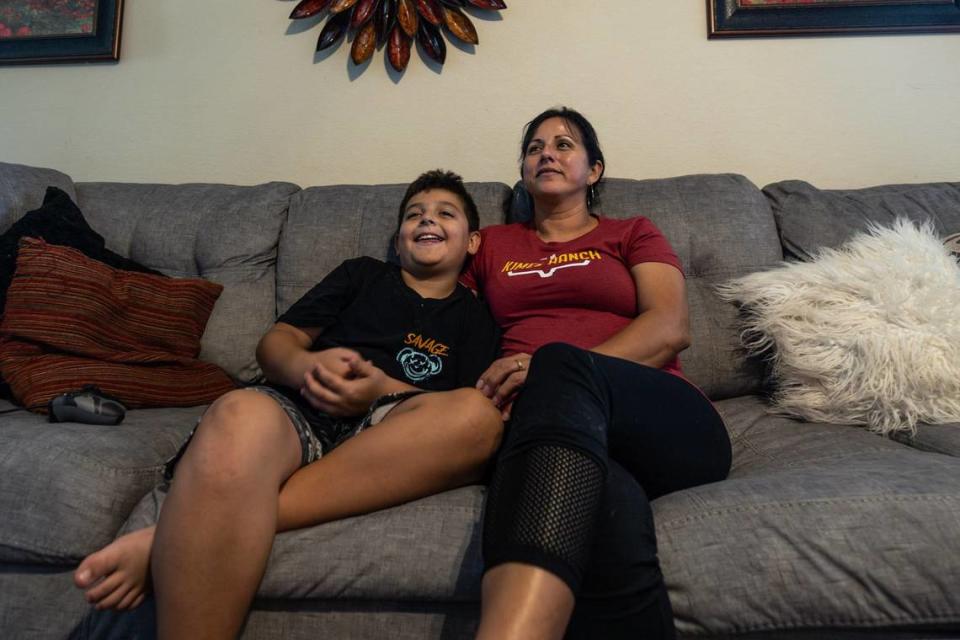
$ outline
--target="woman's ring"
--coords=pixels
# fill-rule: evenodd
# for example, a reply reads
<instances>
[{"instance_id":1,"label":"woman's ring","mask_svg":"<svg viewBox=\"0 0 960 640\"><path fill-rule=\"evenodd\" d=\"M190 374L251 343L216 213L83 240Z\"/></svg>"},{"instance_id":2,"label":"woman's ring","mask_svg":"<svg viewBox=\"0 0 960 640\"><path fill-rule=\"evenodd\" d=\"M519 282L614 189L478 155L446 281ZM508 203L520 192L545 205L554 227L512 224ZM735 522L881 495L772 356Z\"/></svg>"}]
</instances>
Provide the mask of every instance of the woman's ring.
<instances>
[{"instance_id":1,"label":"woman's ring","mask_svg":"<svg viewBox=\"0 0 960 640\"><path fill-rule=\"evenodd\" d=\"M518 359L515 360L517 367L517 371L522 371L526 368L522 360Z\"/></svg>"}]
</instances>

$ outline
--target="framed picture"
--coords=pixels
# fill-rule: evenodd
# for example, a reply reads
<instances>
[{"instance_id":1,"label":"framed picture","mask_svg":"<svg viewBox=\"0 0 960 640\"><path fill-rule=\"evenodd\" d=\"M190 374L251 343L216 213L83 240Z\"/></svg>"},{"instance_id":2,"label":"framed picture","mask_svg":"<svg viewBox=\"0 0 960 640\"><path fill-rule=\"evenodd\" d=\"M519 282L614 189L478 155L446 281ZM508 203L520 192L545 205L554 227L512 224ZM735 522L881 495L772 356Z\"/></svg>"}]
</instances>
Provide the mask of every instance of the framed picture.
<instances>
[{"instance_id":1,"label":"framed picture","mask_svg":"<svg viewBox=\"0 0 960 640\"><path fill-rule=\"evenodd\" d=\"M960 0L707 0L708 14L708 33L710 38L734 37L837 35L960 32Z\"/></svg>"},{"instance_id":2,"label":"framed picture","mask_svg":"<svg viewBox=\"0 0 960 640\"><path fill-rule=\"evenodd\" d=\"M0 0L0 64L37 64L106 61L117 61L119 57L123 0Z\"/></svg>"}]
</instances>

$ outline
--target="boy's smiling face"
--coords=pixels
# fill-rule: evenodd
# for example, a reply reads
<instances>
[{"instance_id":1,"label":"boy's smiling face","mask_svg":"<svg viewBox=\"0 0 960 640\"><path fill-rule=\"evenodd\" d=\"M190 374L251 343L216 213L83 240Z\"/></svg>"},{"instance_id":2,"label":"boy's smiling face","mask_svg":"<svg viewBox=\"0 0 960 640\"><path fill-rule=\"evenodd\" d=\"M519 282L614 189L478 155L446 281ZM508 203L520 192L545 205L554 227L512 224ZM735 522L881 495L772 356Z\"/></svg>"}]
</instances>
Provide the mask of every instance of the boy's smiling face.
<instances>
[{"instance_id":1,"label":"boy's smiling face","mask_svg":"<svg viewBox=\"0 0 960 640\"><path fill-rule=\"evenodd\" d=\"M443 273L459 274L467 255L476 254L480 244L480 232L471 232L463 203L458 195L440 188L422 191L411 197L406 206L396 239L396 247L402 268L413 275Z\"/></svg>"}]
</instances>

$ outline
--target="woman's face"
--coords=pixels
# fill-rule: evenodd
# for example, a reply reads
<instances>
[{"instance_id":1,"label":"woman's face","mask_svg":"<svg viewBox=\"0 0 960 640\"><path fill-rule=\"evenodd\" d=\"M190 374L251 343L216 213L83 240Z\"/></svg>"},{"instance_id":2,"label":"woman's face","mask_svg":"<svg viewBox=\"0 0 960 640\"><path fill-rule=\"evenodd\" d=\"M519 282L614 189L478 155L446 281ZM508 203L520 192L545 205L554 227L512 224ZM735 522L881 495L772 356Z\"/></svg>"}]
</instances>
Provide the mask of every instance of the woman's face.
<instances>
[{"instance_id":1,"label":"woman's face","mask_svg":"<svg viewBox=\"0 0 960 640\"><path fill-rule=\"evenodd\" d=\"M602 164L598 161L591 166L580 132L575 125L560 117L546 119L538 126L525 150L521 168L522 179L527 190L537 201L578 198L577 203L586 201L586 193L590 186L598 181L602 173Z\"/></svg>"}]
</instances>

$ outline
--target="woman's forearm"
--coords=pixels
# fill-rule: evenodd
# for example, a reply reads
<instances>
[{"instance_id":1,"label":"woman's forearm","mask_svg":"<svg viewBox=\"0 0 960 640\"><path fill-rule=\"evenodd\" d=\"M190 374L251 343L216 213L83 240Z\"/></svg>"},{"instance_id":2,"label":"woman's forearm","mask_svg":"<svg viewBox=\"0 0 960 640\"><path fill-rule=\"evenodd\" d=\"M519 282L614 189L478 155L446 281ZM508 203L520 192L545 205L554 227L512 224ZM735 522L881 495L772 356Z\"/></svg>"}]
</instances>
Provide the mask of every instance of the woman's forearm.
<instances>
[{"instance_id":1,"label":"woman's forearm","mask_svg":"<svg viewBox=\"0 0 960 640\"><path fill-rule=\"evenodd\" d=\"M633 361L651 367L660 368L672 360L690 344L688 321L684 318L679 318L672 314L649 311L638 316L622 330L591 350L599 353Z\"/></svg>"},{"instance_id":2,"label":"woman's forearm","mask_svg":"<svg viewBox=\"0 0 960 640\"><path fill-rule=\"evenodd\" d=\"M684 276L675 266L654 262L631 266L631 274L635 282L639 314L623 329L592 350L596 352L625 359L660 369L690 345L689 317Z\"/></svg>"}]
</instances>

